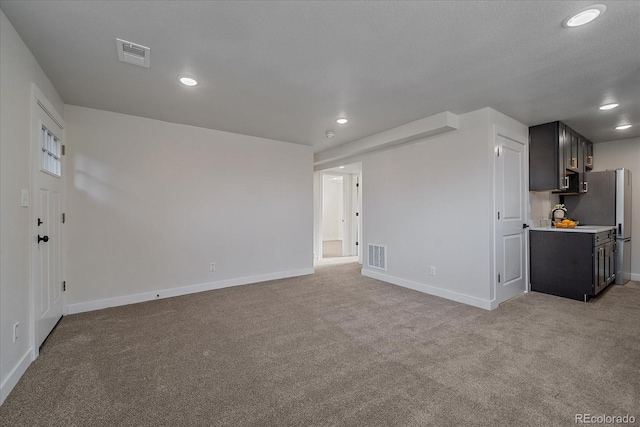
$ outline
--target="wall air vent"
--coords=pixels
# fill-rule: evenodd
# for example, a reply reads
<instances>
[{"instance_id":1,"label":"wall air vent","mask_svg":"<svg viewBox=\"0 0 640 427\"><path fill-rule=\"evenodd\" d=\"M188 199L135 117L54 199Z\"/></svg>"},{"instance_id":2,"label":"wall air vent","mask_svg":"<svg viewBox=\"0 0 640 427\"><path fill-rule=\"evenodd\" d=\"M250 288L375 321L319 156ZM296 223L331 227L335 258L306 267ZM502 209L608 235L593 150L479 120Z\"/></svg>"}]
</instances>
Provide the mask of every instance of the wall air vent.
<instances>
[{"instance_id":1,"label":"wall air vent","mask_svg":"<svg viewBox=\"0 0 640 427\"><path fill-rule=\"evenodd\" d=\"M123 62L147 68L149 68L150 60L150 48L141 45L117 38L117 47L119 60Z\"/></svg>"},{"instance_id":2,"label":"wall air vent","mask_svg":"<svg viewBox=\"0 0 640 427\"><path fill-rule=\"evenodd\" d=\"M386 246L368 244L368 266L371 267L386 270L387 263L386 254Z\"/></svg>"}]
</instances>

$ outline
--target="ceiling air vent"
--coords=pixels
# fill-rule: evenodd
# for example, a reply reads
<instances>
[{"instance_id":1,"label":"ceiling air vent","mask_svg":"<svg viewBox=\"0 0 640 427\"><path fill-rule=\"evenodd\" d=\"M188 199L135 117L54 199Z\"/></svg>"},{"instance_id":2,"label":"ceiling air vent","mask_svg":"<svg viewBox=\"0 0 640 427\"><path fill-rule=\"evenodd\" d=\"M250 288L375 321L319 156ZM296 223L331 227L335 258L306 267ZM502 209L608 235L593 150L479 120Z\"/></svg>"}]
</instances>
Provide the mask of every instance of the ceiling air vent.
<instances>
[{"instance_id":1,"label":"ceiling air vent","mask_svg":"<svg viewBox=\"0 0 640 427\"><path fill-rule=\"evenodd\" d=\"M150 58L150 48L141 45L117 38L118 59L123 62L147 68L149 68Z\"/></svg>"}]
</instances>

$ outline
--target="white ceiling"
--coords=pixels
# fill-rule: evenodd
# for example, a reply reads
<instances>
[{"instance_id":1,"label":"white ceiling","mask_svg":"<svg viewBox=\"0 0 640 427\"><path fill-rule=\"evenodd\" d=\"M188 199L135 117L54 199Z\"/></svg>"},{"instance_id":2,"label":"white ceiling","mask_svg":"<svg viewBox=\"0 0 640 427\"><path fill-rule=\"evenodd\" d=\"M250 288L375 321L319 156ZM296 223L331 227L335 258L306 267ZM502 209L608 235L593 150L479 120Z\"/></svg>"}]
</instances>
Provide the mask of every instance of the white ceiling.
<instances>
[{"instance_id":1,"label":"white ceiling","mask_svg":"<svg viewBox=\"0 0 640 427\"><path fill-rule=\"evenodd\" d=\"M65 103L313 146L317 152L444 111L458 114L489 106L529 126L560 119L596 142L640 136L640 1L596 1L607 6L606 12L592 24L567 30L560 25L565 18L594 1L509 1L335 2L313 1L284 2L132 1L1 1L0 6L51 80ZM151 47L151 61L149 70L117 61L116 37ZM194 88L183 87L176 79L183 74L195 76L201 84ZM608 112L598 111L599 104L616 101L621 107ZM625 121L635 125L624 132L612 128ZM338 126L334 120L341 116L349 117L350 123ZM332 140L324 136L329 129L337 134Z\"/></svg>"}]
</instances>

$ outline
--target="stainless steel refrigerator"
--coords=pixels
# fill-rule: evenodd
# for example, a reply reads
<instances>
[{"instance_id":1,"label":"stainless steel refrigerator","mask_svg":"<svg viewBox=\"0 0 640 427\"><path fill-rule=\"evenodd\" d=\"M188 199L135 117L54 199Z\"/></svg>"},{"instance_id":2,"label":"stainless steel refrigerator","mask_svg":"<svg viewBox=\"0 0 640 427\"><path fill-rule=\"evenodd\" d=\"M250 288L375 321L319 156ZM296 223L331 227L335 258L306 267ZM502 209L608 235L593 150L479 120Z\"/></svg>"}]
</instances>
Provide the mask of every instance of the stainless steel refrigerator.
<instances>
[{"instance_id":1,"label":"stainless steel refrigerator","mask_svg":"<svg viewBox=\"0 0 640 427\"><path fill-rule=\"evenodd\" d=\"M631 172L627 169L618 169L599 172L589 172L585 174L588 185L588 191L580 195L564 196L564 202L569 217L580 221L580 225L611 225L616 227L616 284L623 284L630 280L631 268L631 205L632 201Z\"/></svg>"}]
</instances>

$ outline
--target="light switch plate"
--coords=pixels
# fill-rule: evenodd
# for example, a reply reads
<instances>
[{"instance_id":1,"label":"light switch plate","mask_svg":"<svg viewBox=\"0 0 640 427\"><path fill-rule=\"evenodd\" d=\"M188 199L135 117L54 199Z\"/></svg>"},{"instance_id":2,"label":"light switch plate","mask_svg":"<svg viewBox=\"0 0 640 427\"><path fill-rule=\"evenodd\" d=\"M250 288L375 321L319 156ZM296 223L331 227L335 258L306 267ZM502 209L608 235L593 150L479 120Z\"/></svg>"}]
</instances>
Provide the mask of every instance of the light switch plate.
<instances>
[{"instance_id":1,"label":"light switch plate","mask_svg":"<svg viewBox=\"0 0 640 427\"><path fill-rule=\"evenodd\" d=\"M30 202L28 190L22 189L21 192L21 207L29 207L29 202Z\"/></svg>"}]
</instances>

